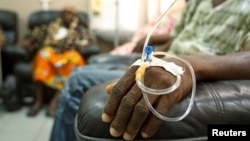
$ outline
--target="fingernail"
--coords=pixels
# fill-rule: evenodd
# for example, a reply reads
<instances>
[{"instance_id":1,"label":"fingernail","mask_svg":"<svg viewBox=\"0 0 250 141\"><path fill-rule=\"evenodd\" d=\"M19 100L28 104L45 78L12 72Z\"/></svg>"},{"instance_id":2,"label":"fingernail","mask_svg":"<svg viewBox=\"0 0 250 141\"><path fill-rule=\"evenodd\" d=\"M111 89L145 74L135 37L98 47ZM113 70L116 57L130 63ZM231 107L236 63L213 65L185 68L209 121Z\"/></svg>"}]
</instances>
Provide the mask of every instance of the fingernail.
<instances>
[{"instance_id":1,"label":"fingernail","mask_svg":"<svg viewBox=\"0 0 250 141\"><path fill-rule=\"evenodd\" d=\"M103 123L104 122L110 122L111 120L111 119L107 114L103 113L102 116Z\"/></svg>"},{"instance_id":2,"label":"fingernail","mask_svg":"<svg viewBox=\"0 0 250 141\"><path fill-rule=\"evenodd\" d=\"M126 140L132 140L132 138L126 131L123 135L123 138Z\"/></svg>"},{"instance_id":3,"label":"fingernail","mask_svg":"<svg viewBox=\"0 0 250 141\"><path fill-rule=\"evenodd\" d=\"M149 137L148 134L147 134L144 132L142 132L141 135L143 138L148 138Z\"/></svg>"},{"instance_id":4,"label":"fingernail","mask_svg":"<svg viewBox=\"0 0 250 141\"><path fill-rule=\"evenodd\" d=\"M116 130L114 128L110 128L110 134L115 137L119 137L120 135L120 133Z\"/></svg>"}]
</instances>

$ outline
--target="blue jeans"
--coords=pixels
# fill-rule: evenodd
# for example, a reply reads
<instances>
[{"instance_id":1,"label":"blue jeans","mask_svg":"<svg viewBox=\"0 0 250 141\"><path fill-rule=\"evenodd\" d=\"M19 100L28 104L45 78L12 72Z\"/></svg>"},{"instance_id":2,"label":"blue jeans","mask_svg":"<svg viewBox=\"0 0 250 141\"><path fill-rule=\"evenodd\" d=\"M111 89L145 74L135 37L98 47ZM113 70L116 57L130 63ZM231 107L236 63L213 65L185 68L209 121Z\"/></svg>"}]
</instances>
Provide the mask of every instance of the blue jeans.
<instances>
[{"instance_id":1,"label":"blue jeans","mask_svg":"<svg viewBox=\"0 0 250 141\"><path fill-rule=\"evenodd\" d=\"M104 64L93 65L95 64L91 65L88 65L84 67L76 69L70 76L63 89L59 100L56 112L55 119L52 130L50 138L50 141L75 141L76 139L75 135L74 134L74 124L75 116L78 110L81 99L83 95L87 90L93 86L109 80L113 80L119 78L123 75L125 71L123 70L118 70L114 68L116 66L112 65Z\"/></svg>"}]
</instances>

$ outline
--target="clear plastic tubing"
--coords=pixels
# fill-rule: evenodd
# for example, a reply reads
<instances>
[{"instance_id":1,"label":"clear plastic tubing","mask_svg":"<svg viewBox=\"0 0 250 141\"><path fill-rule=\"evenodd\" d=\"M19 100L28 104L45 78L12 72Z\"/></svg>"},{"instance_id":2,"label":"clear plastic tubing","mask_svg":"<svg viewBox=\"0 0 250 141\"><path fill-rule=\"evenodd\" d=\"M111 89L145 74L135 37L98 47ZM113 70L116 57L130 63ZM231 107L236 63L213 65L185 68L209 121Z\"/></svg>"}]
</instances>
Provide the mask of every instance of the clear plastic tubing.
<instances>
[{"instance_id":1,"label":"clear plastic tubing","mask_svg":"<svg viewBox=\"0 0 250 141\"><path fill-rule=\"evenodd\" d=\"M136 82L142 91L144 99L151 112L156 116L161 119L165 121L179 121L185 118L190 112L192 108L194 101L196 90L196 80L194 71L190 63L183 59L176 56L170 55L166 52L153 52L152 59L157 59L155 60L159 61L159 59L154 57L156 55L163 55L169 57L171 57L177 59L181 61L187 65L190 71L192 79L192 89L190 102L187 109L181 116L175 117L167 117L162 115L156 111L149 101L148 96L147 98L147 93L155 95L159 95L168 94L174 91L179 87L181 82L181 79L180 75L176 75L177 79L176 81L171 87L163 89L154 89L146 87L143 82L143 79L139 80ZM148 45L148 42L153 32L158 25L169 10L177 0L175 0L163 14L151 30L147 35L144 45L144 47L141 60L142 60L142 63L145 62L146 52L145 54L145 49ZM177 70L173 67L170 66L169 70L170 69L177 74L178 74ZM150 67L150 62L149 65Z\"/></svg>"}]
</instances>

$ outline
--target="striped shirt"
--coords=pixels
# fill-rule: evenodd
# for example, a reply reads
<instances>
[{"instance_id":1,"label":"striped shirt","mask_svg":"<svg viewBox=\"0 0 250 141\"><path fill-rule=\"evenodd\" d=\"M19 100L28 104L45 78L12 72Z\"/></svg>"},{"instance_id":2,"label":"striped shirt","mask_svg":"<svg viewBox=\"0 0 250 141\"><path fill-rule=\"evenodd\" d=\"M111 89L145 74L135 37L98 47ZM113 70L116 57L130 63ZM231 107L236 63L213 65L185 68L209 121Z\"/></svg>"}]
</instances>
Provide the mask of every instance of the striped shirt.
<instances>
[{"instance_id":1,"label":"striped shirt","mask_svg":"<svg viewBox=\"0 0 250 141\"><path fill-rule=\"evenodd\" d=\"M177 55L181 55L183 54L187 55L196 54L212 54L216 55L229 54L243 50L244 45L245 41L250 39L250 0L227 0L217 6L213 7L213 0L188 0L187 6L182 15L182 18L176 26L171 34L174 39L169 50L171 52Z\"/></svg>"}]
</instances>

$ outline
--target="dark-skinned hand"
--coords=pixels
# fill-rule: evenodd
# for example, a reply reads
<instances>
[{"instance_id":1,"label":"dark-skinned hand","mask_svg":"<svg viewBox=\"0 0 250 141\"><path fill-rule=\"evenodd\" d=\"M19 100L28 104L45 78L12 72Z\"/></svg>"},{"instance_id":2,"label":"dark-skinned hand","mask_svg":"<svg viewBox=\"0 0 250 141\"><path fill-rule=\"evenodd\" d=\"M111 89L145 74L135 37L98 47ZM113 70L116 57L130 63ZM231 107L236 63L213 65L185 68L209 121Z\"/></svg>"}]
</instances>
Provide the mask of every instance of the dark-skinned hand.
<instances>
[{"instance_id":1,"label":"dark-skinned hand","mask_svg":"<svg viewBox=\"0 0 250 141\"><path fill-rule=\"evenodd\" d=\"M137 85L135 81L135 72L138 67L133 65L126 73L114 86L106 103L103 110L102 119L105 123L110 123L110 132L112 136L117 137L123 135L124 140L133 140L136 135L140 133L143 138L148 138L152 136L157 130L160 126L163 121L152 114L148 108L142 96L142 92ZM148 95L149 101L160 114L166 115L170 108L176 103L191 90L192 84L191 75L189 70L185 66L185 71L182 77L180 87L176 90L170 94L157 96L155 95ZM160 67L149 67L146 71L144 78L144 82L146 86L157 89L162 89L171 86L176 81L176 77L164 70Z\"/></svg>"}]
</instances>

